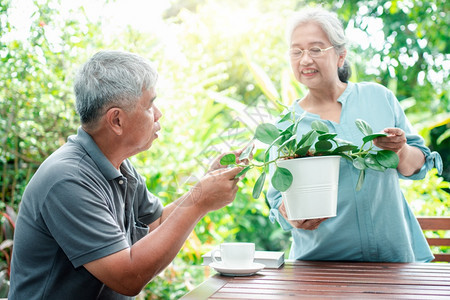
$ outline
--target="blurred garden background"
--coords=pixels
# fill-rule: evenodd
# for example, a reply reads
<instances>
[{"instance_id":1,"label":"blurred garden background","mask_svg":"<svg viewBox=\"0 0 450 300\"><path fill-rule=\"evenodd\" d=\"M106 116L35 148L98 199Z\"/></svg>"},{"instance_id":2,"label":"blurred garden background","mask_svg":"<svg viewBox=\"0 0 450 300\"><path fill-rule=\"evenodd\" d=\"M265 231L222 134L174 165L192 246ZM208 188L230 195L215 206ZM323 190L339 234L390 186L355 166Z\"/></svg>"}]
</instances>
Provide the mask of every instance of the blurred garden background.
<instances>
[{"instance_id":1,"label":"blurred garden background","mask_svg":"<svg viewBox=\"0 0 450 300\"><path fill-rule=\"evenodd\" d=\"M385 85L396 94L408 117L431 149L440 153L444 162L444 173L439 177L434 170L422 181L402 181L403 190L416 215L450 216L450 105L449 96L450 48L448 35L450 20L450 1L394 0L390 1L356 0L311 1L303 0L130 0L104 0L82 1L58 0L0 0L0 194L1 230L0 259L0 298L7 295L14 223L23 191L36 170L45 158L64 143L69 135L75 134L79 121L74 109L73 76L78 66L100 49L117 49L135 52L154 61L160 74L157 89L157 103L163 114L161 135L150 150L130 158L147 181L148 188L165 203L169 203L187 191L207 169L208 164L220 151L240 148L248 144L258 123L274 118L277 112L276 100L289 104L303 95L305 89L294 82L288 62L285 26L289 15L307 5L321 4L337 13L344 23L349 40L349 58L353 71L352 81L372 81ZM223 241L251 241L256 243L257 250L289 251L290 235L268 220L269 209L263 194L256 200L250 195L257 175L250 172L242 182L235 201L229 206L207 215L197 226L172 264L146 287L138 299L177 299L204 280L209 268L191 268L202 263L201 256Z\"/></svg>"}]
</instances>

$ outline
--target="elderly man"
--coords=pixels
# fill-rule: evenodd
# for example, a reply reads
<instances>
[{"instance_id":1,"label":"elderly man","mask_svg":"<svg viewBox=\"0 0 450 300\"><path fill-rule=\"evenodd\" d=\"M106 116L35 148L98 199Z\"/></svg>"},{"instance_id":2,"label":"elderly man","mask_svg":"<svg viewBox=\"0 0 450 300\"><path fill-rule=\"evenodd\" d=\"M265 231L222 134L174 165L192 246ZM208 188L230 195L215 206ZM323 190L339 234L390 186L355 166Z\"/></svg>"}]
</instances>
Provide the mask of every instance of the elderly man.
<instances>
[{"instance_id":1,"label":"elderly man","mask_svg":"<svg viewBox=\"0 0 450 300\"><path fill-rule=\"evenodd\" d=\"M233 201L237 191L237 176L241 168L221 168L217 160L206 175L186 194L166 207L147 190L144 180L126 158L150 148L160 129L158 121L162 115L155 103L157 73L148 61L135 54L115 51L101 51L93 56L81 69L75 81L76 108L81 120L81 125L76 136L69 137L68 142L46 159L29 183L23 195L15 232L9 299L126 299L138 294L145 285L171 262L198 221L210 211L219 209Z\"/></svg>"}]
</instances>

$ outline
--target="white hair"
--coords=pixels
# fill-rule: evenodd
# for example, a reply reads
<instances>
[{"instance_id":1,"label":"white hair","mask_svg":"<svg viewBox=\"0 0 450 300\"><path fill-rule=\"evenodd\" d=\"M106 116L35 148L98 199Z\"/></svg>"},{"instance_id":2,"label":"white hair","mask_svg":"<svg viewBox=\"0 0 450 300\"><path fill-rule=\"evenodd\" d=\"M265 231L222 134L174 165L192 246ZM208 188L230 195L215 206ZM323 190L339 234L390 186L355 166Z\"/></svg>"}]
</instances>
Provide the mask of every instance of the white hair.
<instances>
[{"instance_id":1,"label":"white hair","mask_svg":"<svg viewBox=\"0 0 450 300\"><path fill-rule=\"evenodd\" d=\"M291 45L292 35L295 29L300 25L311 22L318 24L325 33L331 43L334 47L335 51L339 54L343 53L346 49L347 40L342 23L338 18L336 14L320 7L315 7L313 8L308 8L294 14L291 18L288 24L286 33L289 46ZM351 74L351 69L349 63L345 59L343 67L338 69L338 74L341 81L347 82Z\"/></svg>"},{"instance_id":2,"label":"white hair","mask_svg":"<svg viewBox=\"0 0 450 300\"><path fill-rule=\"evenodd\" d=\"M141 96L144 90L148 90L156 85L158 75L156 70L148 60L136 54L122 51L100 51L91 57L80 69L75 79L74 88L76 99L76 108L81 120L81 124L94 124L106 109L113 106L117 106L127 110L132 110Z\"/></svg>"}]
</instances>

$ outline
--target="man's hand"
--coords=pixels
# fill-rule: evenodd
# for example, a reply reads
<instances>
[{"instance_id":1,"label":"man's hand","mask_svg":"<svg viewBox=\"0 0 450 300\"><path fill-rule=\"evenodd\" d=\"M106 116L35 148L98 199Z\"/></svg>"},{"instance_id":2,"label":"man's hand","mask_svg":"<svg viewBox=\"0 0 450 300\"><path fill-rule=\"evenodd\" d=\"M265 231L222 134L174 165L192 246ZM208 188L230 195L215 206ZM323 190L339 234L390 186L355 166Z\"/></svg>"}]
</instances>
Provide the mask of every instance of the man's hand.
<instances>
[{"instance_id":1,"label":"man's hand","mask_svg":"<svg viewBox=\"0 0 450 300\"><path fill-rule=\"evenodd\" d=\"M221 158L226 155L231 153L235 154L236 158L236 163L241 164L248 164L250 160L246 159L242 161L239 160L239 157L243 151L247 148L247 146L239 150L231 151L220 154L213 162L210 166L210 168L208 171L208 173L215 170L225 168L227 168L227 166L221 165L220 162ZM251 154L249 158L251 159L253 158L253 154Z\"/></svg>"},{"instance_id":2,"label":"man's hand","mask_svg":"<svg viewBox=\"0 0 450 300\"><path fill-rule=\"evenodd\" d=\"M282 202L279 208L278 208L283 217L294 227L300 229L309 230L313 230L317 229L322 222L328 219L328 218L309 219L301 220L290 220L288 219L285 207L284 202Z\"/></svg>"},{"instance_id":3,"label":"man's hand","mask_svg":"<svg viewBox=\"0 0 450 300\"><path fill-rule=\"evenodd\" d=\"M233 168L221 168L210 171L190 190L188 198L190 198L194 204L198 206L206 213L210 211L219 209L231 203L235 197L238 189L237 184L239 179L234 177L243 169L239 167Z\"/></svg>"}]
</instances>

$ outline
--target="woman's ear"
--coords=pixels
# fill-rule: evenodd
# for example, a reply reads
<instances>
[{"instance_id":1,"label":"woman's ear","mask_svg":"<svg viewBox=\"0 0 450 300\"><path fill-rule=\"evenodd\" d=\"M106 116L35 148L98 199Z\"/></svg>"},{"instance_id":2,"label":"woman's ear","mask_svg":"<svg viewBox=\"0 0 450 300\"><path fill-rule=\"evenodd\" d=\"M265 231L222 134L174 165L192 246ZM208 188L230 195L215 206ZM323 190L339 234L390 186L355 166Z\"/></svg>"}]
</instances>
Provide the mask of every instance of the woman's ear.
<instances>
[{"instance_id":1,"label":"woman's ear","mask_svg":"<svg viewBox=\"0 0 450 300\"><path fill-rule=\"evenodd\" d=\"M105 117L107 126L114 132L118 135L122 135L123 131L123 125L124 111L120 108L116 107L112 107L106 112Z\"/></svg>"},{"instance_id":2,"label":"woman's ear","mask_svg":"<svg viewBox=\"0 0 450 300\"><path fill-rule=\"evenodd\" d=\"M345 59L347 54L347 50L345 49L339 54L338 63L338 67L340 68L344 66Z\"/></svg>"}]
</instances>

